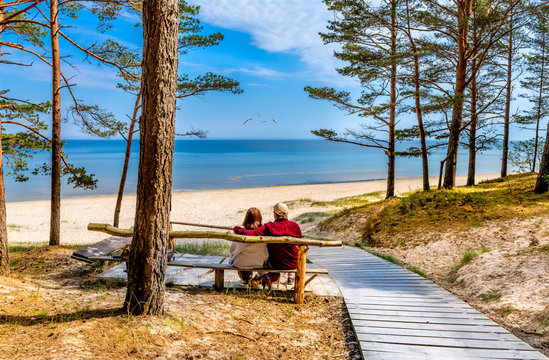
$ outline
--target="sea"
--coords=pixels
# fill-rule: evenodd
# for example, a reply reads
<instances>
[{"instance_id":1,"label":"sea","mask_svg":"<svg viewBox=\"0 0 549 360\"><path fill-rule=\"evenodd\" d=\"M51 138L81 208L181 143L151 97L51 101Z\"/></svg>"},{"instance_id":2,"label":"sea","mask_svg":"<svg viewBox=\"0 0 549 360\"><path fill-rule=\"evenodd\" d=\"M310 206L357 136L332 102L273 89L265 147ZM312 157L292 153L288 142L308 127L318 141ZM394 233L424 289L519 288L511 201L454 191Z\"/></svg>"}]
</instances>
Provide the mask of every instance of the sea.
<instances>
[{"instance_id":1,"label":"sea","mask_svg":"<svg viewBox=\"0 0 549 360\"><path fill-rule=\"evenodd\" d=\"M176 140L174 155L173 191L183 191L240 188L281 185L345 182L386 179L387 158L382 150L349 144L329 142L324 140L224 140L204 139L200 140ZM66 140L63 150L69 161L78 167L82 166L98 179L97 188L93 190L76 189L64 179L62 183L62 198L117 194L126 144L124 140ZM29 161L29 181L17 182L8 174L10 169L5 169L6 201L25 201L50 199L50 178L45 175L31 175L30 170L50 161L50 153L37 153ZM493 149L477 155L477 174L500 172L501 150ZM396 178L418 177L422 175L421 158L396 158ZM136 193L139 150L139 141L133 142L125 193ZM445 148L432 153L429 164L431 175L438 175L440 162L445 156ZM464 149L458 156L457 174L467 174L467 153Z\"/></svg>"}]
</instances>

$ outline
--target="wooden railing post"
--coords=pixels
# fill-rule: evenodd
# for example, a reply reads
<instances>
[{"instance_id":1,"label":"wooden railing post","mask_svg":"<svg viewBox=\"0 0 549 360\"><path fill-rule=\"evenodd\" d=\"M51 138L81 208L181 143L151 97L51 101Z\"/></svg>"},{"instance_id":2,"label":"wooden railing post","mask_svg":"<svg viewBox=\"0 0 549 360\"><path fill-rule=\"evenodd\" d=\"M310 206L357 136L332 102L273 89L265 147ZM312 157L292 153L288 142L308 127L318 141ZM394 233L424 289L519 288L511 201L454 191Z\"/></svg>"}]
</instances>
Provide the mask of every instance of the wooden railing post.
<instances>
[{"instance_id":1,"label":"wooden railing post","mask_svg":"<svg viewBox=\"0 0 549 360\"><path fill-rule=\"evenodd\" d=\"M294 300L296 304L304 304L304 295L306 276L306 254L308 250L308 246L304 245L299 245L298 254L297 270L296 275L294 293Z\"/></svg>"}]
</instances>

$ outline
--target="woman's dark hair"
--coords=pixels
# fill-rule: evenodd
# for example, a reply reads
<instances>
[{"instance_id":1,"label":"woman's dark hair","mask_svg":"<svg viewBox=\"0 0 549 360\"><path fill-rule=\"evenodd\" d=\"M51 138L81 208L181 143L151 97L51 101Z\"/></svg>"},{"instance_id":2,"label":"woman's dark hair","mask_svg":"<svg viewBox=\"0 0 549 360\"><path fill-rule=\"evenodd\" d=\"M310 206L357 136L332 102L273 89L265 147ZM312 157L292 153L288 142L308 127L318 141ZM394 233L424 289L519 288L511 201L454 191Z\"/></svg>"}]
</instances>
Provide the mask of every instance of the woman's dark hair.
<instances>
[{"instance_id":1,"label":"woman's dark hair","mask_svg":"<svg viewBox=\"0 0 549 360\"><path fill-rule=\"evenodd\" d=\"M260 210L254 207L253 207L247 210L243 223L243 227L247 229L255 229L261 226L262 224L262 216Z\"/></svg>"}]
</instances>

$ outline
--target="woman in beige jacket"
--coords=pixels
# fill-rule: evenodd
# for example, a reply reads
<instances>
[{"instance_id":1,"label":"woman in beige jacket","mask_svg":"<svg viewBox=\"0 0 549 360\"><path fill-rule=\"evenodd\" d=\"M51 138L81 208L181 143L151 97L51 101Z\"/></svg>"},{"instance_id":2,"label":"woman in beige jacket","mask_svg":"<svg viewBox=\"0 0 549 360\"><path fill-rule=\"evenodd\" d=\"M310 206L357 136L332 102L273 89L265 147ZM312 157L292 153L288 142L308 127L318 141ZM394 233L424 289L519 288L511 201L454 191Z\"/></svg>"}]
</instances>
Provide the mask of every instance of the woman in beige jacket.
<instances>
[{"instance_id":1,"label":"woman in beige jacket","mask_svg":"<svg viewBox=\"0 0 549 360\"><path fill-rule=\"evenodd\" d=\"M235 242L233 242L230 248L230 256L229 263L236 267L243 268L262 268L267 260L269 255L267 247L267 244L250 244ZM243 223L243 227L250 230L256 229L262 225L262 216L260 210L252 206L246 213ZM244 282L248 282L252 275L252 271L238 271L239 275Z\"/></svg>"}]
</instances>

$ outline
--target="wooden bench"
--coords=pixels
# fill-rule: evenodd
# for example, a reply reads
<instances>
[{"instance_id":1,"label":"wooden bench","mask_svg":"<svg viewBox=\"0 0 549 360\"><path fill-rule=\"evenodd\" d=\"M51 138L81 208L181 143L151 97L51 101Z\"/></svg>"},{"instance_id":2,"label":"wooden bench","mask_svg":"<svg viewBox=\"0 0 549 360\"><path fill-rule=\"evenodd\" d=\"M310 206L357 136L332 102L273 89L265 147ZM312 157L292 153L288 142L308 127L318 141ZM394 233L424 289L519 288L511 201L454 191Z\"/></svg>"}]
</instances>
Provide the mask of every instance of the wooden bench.
<instances>
[{"instance_id":1,"label":"wooden bench","mask_svg":"<svg viewBox=\"0 0 549 360\"><path fill-rule=\"evenodd\" d=\"M276 273L296 273L298 269L279 269L281 270L262 268L241 268L235 267L229 264L217 263L198 263L183 261L172 261L167 263L168 266L172 266L192 268L202 268L214 270L215 274L214 289L219 290L224 289L224 271L228 270L233 271L271 272ZM124 262L125 260L118 256L94 256L87 259L91 261L103 261ZM328 274L328 270L324 269L319 269L307 268L306 273L314 275L305 281L305 286L307 285L320 274Z\"/></svg>"},{"instance_id":2,"label":"wooden bench","mask_svg":"<svg viewBox=\"0 0 549 360\"><path fill-rule=\"evenodd\" d=\"M269 270L269 272L296 272L294 292L294 300L296 304L302 304L304 301L304 292L305 286L311 279L307 280L306 277L307 270L306 265L306 254L310 246L329 247L338 247L342 246L341 241L327 241L316 239L305 239L288 236L248 236L235 234L231 231L224 232L204 231L170 231L169 236L170 240L178 238L222 239L237 242L255 244L259 243L270 244L289 244L296 245L298 249L297 269L289 271L287 270ZM108 224L100 224L90 223L87 230L104 232L115 236L128 237L133 237L133 230L129 229L119 229ZM251 270L249 269L241 269L227 266L227 268L221 269L216 269L216 284L220 284L217 279L218 275L222 279L223 274L222 270ZM177 266L173 262L168 264L170 266ZM260 269L262 272L266 269Z\"/></svg>"}]
</instances>

